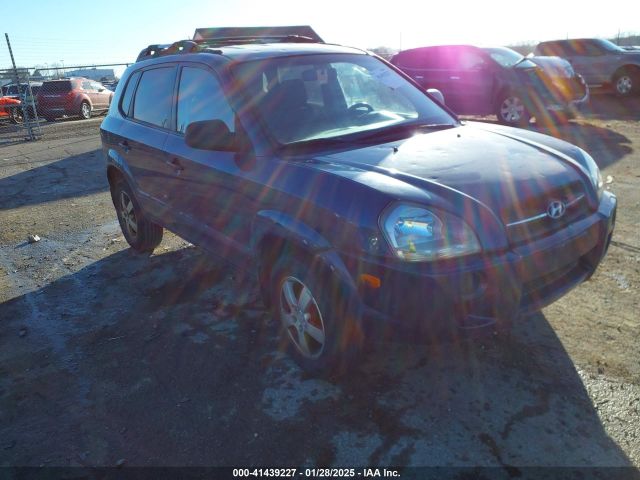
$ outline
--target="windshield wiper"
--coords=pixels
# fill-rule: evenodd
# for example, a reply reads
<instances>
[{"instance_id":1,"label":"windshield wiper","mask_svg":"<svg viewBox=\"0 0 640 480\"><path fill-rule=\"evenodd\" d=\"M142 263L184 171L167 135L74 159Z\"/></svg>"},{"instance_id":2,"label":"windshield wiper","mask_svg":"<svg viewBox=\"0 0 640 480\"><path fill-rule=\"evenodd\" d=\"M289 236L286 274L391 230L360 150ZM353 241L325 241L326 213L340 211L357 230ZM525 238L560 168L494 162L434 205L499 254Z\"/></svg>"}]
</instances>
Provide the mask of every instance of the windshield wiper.
<instances>
[{"instance_id":1,"label":"windshield wiper","mask_svg":"<svg viewBox=\"0 0 640 480\"><path fill-rule=\"evenodd\" d=\"M429 131L443 130L456 127L456 124L450 123L411 123L407 124L401 124L367 132L356 137L353 141L357 143L365 142L377 139L388 141L392 138L410 133Z\"/></svg>"},{"instance_id":2,"label":"windshield wiper","mask_svg":"<svg viewBox=\"0 0 640 480\"><path fill-rule=\"evenodd\" d=\"M380 140L380 143L390 141L396 137L416 132L442 130L456 127L457 125L453 123L410 123L394 125L375 130L332 137L326 137L303 140L281 145L277 150L294 150L300 148L323 148L336 146L355 145L364 143L368 143L374 140Z\"/></svg>"}]
</instances>

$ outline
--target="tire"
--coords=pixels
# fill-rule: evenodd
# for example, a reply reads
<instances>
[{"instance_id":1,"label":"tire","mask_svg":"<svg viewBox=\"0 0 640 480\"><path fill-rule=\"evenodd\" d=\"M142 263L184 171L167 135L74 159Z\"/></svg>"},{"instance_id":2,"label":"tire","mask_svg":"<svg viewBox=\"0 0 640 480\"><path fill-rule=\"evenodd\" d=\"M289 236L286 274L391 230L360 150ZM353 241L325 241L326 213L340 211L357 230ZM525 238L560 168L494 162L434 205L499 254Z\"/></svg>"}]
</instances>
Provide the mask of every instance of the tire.
<instances>
[{"instance_id":1,"label":"tire","mask_svg":"<svg viewBox=\"0 0 640 480\"><path fill-rule=\"evenodd\" d=\"M82 119L87 119L91 118L91 107L89 103L85 101L81 103L79 115Z\"/></svg>"},{"instance_id":2,"label":"tire","mask_svg":"<svg viewBox=\"0 0 640 480\"><path fill-rule=\"evenodd\" d=\"M11 122L17 125L22 124L24 121L24 115L21 109L17 107L13 108L11 108L10 112L10 116Z\"/></svg>"},{"instance_id":3,"label":"tire","mask_svg":"<svg viewBox=\"0 0 640 480\"><path fill-rule=\"evenodd\" d=\"M280 330L280 348L284 350L307 372L313 374L334 374L348 371L354 366L362 348L363 336L360 326L360 317L353 298L345 297L345 290L326 267L312 265L293 255L285 254L276 263L272 270L269 290L271 310Z\"/></svg>"},{"instance_id":4,"label":"tire","mask_svg":"<svg viewBox=\"0 0 640 480\"><path fill-rule=\"evenodd\" d=\"M506 92L499 96L496 106L496 114L500 123L511 126L522 127L528 125L531 117L530 113L527 109L522 99L518 94L511 92Z\"/></svg>"},{"instance_id":5,"label":"tire","mask_svg":"<svg viewBox=\"0 0 640 480\"><path fill-rule=\"evenodd\" d=\"M145 218L143 213L130 187L123 178L117 178L112 187L112 198L117 214L119 223L126 240L133 250L142 253L147 252L151 252L161 243L163 235L163 228L156 224Z\"/></svg>"},{"instance_id":6,"label":"tire","mask_svg":"<svg viewBox=\"0 0 640 480\"><path fill-rule=\"evenodd\" d=\"M627 97L633 95L638 89L638 84L640 75L634 74L634 72L627 69L621 69L614 75L613 82L613 87L617 95L621 97Z\"/></svg>"}]
</instances>

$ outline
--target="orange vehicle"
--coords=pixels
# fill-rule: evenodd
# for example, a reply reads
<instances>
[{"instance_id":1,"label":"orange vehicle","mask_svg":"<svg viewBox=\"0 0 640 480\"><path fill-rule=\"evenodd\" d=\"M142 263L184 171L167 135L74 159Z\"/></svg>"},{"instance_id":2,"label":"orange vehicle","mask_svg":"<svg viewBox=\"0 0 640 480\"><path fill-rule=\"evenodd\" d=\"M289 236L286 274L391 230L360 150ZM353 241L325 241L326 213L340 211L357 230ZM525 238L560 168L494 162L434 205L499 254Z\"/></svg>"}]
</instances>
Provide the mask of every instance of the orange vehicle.
<instances>
[{"instance_id":1,"label":"orange vehicle","mask_svg":"<svg viewBox=\"0 0 640 480\"><path fill-rule=\"evenodd\" d=\"M0 96L0 120L9 120L16 124L22 122L22 110L17 107L21 104L20 100L4 96Z\"/></svg>"}]
</instances>

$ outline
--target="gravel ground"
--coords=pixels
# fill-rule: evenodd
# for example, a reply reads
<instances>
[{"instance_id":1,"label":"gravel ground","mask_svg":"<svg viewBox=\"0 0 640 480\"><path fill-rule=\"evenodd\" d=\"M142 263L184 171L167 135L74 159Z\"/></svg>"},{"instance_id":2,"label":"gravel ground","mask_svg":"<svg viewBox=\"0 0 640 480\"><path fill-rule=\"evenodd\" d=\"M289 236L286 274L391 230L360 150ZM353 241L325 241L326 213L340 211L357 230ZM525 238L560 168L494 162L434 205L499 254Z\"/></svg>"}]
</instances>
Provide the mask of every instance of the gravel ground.
<instances>
[{"instance_id":1,"label":"gravel ground","mask_svg":"<svg viewBox=\"0 0 640 480\"><path fill-rule=\"evenodd\" d=\"M589 116L545 132L573 141L592 153L619 199L618 222L610 252L592 279L543 311L517 322L511 339L475 339L436 344L382 340L372 343L369 354L348 378L309 378L278 349L275 326L259 301L254 279L169 233L152 256L132 254L121 235L110 200L99 145L99 119L45 124L43 140L31 143L0 141L0 465L95 466L125 461L127 465L344 466L497 466L511 477L527 466L640 466L640 317L637 312L640 301L640 100L626 105L611 97L594 97ZM31 233L42 237L36 244L26 242Z\"/></svg>"}]
</instances>

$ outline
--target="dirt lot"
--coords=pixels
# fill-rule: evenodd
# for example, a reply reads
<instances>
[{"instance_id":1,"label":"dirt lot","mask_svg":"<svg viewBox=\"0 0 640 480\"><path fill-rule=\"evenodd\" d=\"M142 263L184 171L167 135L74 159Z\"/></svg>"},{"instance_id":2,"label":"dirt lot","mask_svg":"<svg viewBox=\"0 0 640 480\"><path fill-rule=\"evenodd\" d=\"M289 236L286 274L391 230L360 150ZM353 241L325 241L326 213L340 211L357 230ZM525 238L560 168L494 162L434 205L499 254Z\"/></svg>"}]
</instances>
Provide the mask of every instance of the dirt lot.
<instances>
[{"instance_id":1,"label":"dirt lot","mask_svg":"<svg viewBox=\"0 0 640 480\"><path fill-rule=\"evenodd\" d=\"M59 122L45 126L43 141L0 143L0 465L113 465L123 459L127 465L344 466L400 465L499 466L511 475L523 466L640 466L640 314L640 98L624 104L612 97L597 96L588 116L546 132L575 142L592 153L619 200L618 220L612 248L593 279L540 313L518 321L512 339L464 341L431 345L388 340L376 342L362 364L347 378L309 379L276 347L275 326L258 299L254 279L168 233L153 256L131 254L119 230L109 196L99 144L98 129L101 119ZM39 234L41 242L26 243L28 234Z\"/></svg>"}]
</instances>

